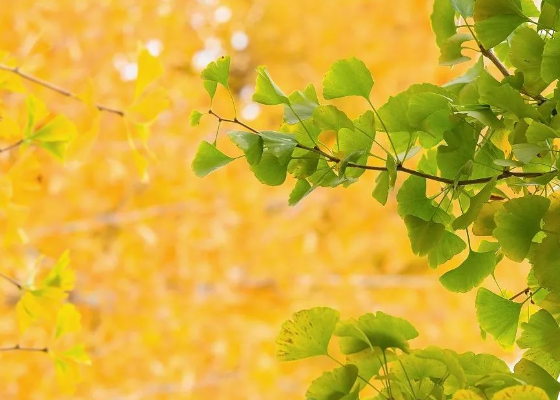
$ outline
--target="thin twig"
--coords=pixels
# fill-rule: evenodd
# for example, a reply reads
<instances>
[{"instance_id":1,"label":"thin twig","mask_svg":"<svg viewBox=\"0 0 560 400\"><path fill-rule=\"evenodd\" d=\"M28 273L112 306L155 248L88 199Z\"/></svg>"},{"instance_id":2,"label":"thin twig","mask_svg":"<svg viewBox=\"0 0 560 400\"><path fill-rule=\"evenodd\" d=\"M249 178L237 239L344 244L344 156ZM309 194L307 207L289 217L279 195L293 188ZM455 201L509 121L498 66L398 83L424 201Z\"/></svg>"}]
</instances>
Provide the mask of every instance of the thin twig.
<instances>
[{"instance_id":1,"label":"thin twig","mask_svg":"<svg viewBox=\"0 0 560 400\"><path fill-rule=\"evenodd\" d=\"M529 286L518 293L508 299L511 301L512 301L524 294L527 294L530 290Z\"/></svg>"},{"instance_id":2,"label":"thin twig","mask_svg":"<svg viewBox=\"0 0 560 400\"><path fill-rule=\"evenodd\" d=\"M8 71L17 75L26 80L34 83L49 89L58 93L62 95L76 100L83 101L79 96L62 87L58 86L39 78L21 71L19 67L11 67L7 65L0 63L0 70ZM98 110L118 115L122 117L125 115L125 111L115 108L111 107L101 104L95 104L95 106Z\"/></svg>"},{"instance_id":3,"label":"thin twig","mask_svg":"<svg viewBox=\"0 0 560 400\"><path fill-rule=\"evenodd\" d=\"M0 272L0 277L4 279L9 282L15 286L20 290L24 289L23 288L23 286L18 282L14 279Z\"/></svg>"},{"instance_id":4,"label":"thin twig","mask_svg":"<svg viewBox=\"0 0 560 400\"><path fill-rule=\"evenodd\" d=\"M424 173L420 171L410 169L398 163L396 170L402 172L445 184L454 184L458 186L465 186L486 183L495 178L493 177L488 177L456 181L453 179L445 178ZM502 180L513 177L524 178L536 178L551 172L542 173L534 172L520 172L504 171L495 179ZM328 160L335 163L340 163L342 160L321 150L317 147L314 148L298 143L296 147L316 153L324 157ZM236 118L232 119L224 118L217 114L213 111L209 110L209 114L214 116L221 122L226 122L236 124L241 126L256 134L261 133L253 128ZM388 171L387 167L364 165L350 162L346 165L349 167L367 170L382 171Z\"/></svg>"},{"instance_id":5,"label":"thin twig","mask_svg":"<svg viewBox=\"0 0 560 400\"><path fill-rule=\"evenodd\" d=\"M49 351L49 349L45 347L46 348L36 348L22 347L18 344L19 345L11 346L13 347L0 348L0 352L16 351L37 352L43 352L45 353Z\"/></svg>"},{"instance_id":6,"label":"thin twig","mask_svg":"<svg viewBox=\"0 0 560 400\"><path fill-rule=\"evenodd\" d=\"M12 144L7 147L3 148L0 149L0 153L6 152L16 148L23 144L24 140L22 139L20 139L20 140Z\"/></svg>"}]
</instances>

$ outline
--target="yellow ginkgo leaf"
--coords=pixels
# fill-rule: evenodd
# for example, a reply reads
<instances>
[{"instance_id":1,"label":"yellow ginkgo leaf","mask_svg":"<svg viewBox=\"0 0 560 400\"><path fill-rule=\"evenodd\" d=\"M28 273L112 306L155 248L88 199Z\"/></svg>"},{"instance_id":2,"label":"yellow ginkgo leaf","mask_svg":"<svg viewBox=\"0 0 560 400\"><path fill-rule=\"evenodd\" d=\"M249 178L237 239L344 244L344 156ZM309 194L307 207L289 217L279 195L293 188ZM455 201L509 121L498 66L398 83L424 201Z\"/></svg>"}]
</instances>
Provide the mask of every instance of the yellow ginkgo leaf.
<instances>
[{"instance_id":1,"label":"yellow ginkgo leaf","mask_svg":"<svg viewBox=\"0 0 560 400\"><path fill-rule=\"evenodd\" d=\"M525 385L523 386L514 386L506 388L496 393L492 398L492 400L549 400L549 398L545 391L541 388L529 385Z\"/></svg>"},{"instance_id":2,"label":"yellow ginkgo leaf","mask_svg":"<svg viewBox=\"0 0 560 400\"><path fill-rule=\"evenodd\" d=\"M24 132L24 137L27 138L33 135L36 124L41 121L49 115L49 112L44 102L32 95L31 95L26 98L25 103L25 108L27 116L26 119L26 124Z\"/></svg>"},{"instance_id":3,"label":"yellow ginkgo leaf","mask_svg":"<svg viewBox=\"0 0 560 400\"><path fill-rule=\"evenodd\" d=\"M162 88L154 88L156 89L145 92L137 98L127 111L128 117L138 124L153 122L161 112L169 108L170 102L166 91Z\"/></svg>"},{"instance_id":4,"label":"yellow ginkgo leaf","mask_svg":"<svg viewBox=\"0 0 560 400\"><path fill-rule=\"evenodd\" d=\"M76 128L73 122L63 115L59 115L32 134L26 139L26 143L34 143L45 149L60 159L64 159L65 154L69 144L76 137Z\"/></svg>"},{"instance_id":5,"label":"yellow ginkgo leaf","mask_svg":"<svg viewBox=\"0 0 560 400\"><path fill-rule=\"evenodd\" d=\"M0 118L0 138L8 140L13 140L22 136L21 128L17 121L13 117L6 113L3 113Z\"/></svg>"},{"instance_id":6,"label":"yellow ginkgo leaf","mask_svg":"<svg viewBox=\"0 0 560 400\"><path fill-rule=\"evenodd\" d=\"M66 160L78 160L83 161L88 156L98 139L100 127L100 113L96 112L95 116L90 119L87 130L80 132L73 141L70 142L66 153Z\"/></svg>"},{"instance_id":7,"label":"yellow ginkgo leaf","mask_svg":"<svg viewBox=\"0 0 560 400\"><path fill-rule=\"evenodd\" d=\"M58 384L62 391L68 393L73 393L75 390L77 385L82 379L80 371L80 365L91 365L91 361L83 346L84 345L77 345L70 349L62 352L49 351L49 354L53 360L55 365L55 373Z\"/></svg>"},{"instance_id":8,"label":"yellow ginkgo leaf","mask_svg":"<svg viewBox=\"0 0 560 400\"><path fill-rule=\"evenodd\" d=\"M74 305L69 303L65 303L60 310L57 317L57 321L55 331L55 338L59 338L65 334L79 331L81 328L81 316Z\"/></svg>"},{"instance_id":9,"label":"yellow ginkgo leaf","mask_svg":"<svg viewBox=\"0 0 560 400\"><path fill-rule=\"evenodd\" d=\"M54 288L42 288L44 289L30 290L26 289L17 304L16 309L19 328L21 333L25 332L32 323L39 322L44 322L53 321L67 296L62 290Z\"/></svg>"},{"instance_id":10,"label":"yellow ginkgo leaf","mask_svg":"<svg viewBox=\"0 0 560 400\"><path fill-rule=\"evenodd\" d=\"M136 82L134 98L136 101L146 88L163 74L163 68L158 58L154 56L146 49L141 49L138 59L138 73Z\"/></svg>"},{"instance_id":11,"label":"yellow ginkgo leaf","mask_svg":"<svg viewBox=\"0 0 560 400\"><path fill-rule=\"evenodd\" d=\"M43 281L41 285L43 287L56 288L60 289L64 291L69 291L74 288L75 280L75 272L69 267L70 259L69 252L65 251L60 257L49 273Z\"/></svg>"},{"instance_id":12,"label":"yellow ginkgo leaf","mask_svg":"<svg viewBox=\"0 0 560 400\"><path fill-rule=\"evenodd\" d=\"M466 390L462 389L455 392L452 398L452 400L482 400L480 396L474 392L470 390Z\"/></svg>"}]
</instances>

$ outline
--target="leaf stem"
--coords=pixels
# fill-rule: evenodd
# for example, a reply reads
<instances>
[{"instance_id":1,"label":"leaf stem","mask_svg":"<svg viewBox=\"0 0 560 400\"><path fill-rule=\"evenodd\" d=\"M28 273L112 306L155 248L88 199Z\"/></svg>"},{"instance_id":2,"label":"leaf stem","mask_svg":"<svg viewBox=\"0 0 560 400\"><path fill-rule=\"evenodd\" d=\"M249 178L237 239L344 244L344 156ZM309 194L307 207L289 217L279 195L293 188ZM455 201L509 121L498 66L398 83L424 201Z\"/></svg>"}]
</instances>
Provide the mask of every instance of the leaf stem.
<instances>
[{"instance_id":1,"label":"leaf stem","mask_svg":"<svg viewBox=\"0 0 560 400\"><path fill-rule=\"evenodd\" d=\"M0 149L0 153L6 152L16 148L23 144L24 140L22 139L21 139L16 142L4 148L2 148Z\"/></svg>"}]
</instances>

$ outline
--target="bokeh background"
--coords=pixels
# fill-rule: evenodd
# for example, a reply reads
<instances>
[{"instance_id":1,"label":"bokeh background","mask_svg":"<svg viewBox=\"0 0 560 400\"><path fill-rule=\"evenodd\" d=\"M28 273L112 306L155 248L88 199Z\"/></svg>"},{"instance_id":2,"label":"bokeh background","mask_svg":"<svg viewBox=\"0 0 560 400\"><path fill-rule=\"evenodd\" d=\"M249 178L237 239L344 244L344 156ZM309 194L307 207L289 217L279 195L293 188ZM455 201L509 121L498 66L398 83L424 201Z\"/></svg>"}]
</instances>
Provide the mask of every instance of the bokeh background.
<instances>
[{"instance_id":1,"label":"bokeh background","mask_svg":"<svg viewBox=\"0 0 560 400\"><path fill-rule=\"evenodd\" d=\"M257 65L267 64L275 81L288 93L313 82L320 89L323 75L334 60L355 55L365 61L376 80L372 100L378 104L415 82L443 83L460 72L437 66L438 53L429 24L432 0L16 0L0 0L0 49L14 55L23 70L77 92L92 84L96 101L122 109L132 101L139 43L161 58L165 71L161 84L165 87L172 105L154 124L149 144L154 156L147 168L148 180L139 173L128 144L124 119L110 114L101 114L99 135L90 152L80 153L62 165L40 150L2 154L0 163L20 163L16 195L22 209L0 212L1 271L23 281L37 268L35 261L42 254L53 259L69 248L78 280L72 299L83 314L83 340L94 364L84 370L84 382L73 397L58 392L50 359L41 353L0 353L0 399L100 399L109 400L172 399L267 399L304 398L306 387L321 370L335 366L324 360L280 364L274 358L274 341L281 323L299 309L322 305L340 309L344 318L379 310L410 319L421 333L414 346L435 344L461 351L495 351L512 361L517 356L481 339L475 319L474 296L448 293L436 278L453 265L431 272L424 260L412 255L403 222L397 216L393 195L387 207L381 207L370 197L376 175L368 174L348 189L320 189L293 209L286 205L291 183L275 188L261 186L243 162L234 163L204 179L197 179L189 169L199 141L213 138L216 122L205 116L200 127L190 129L187 118L193 109L208 110L209 102L198 75L203 66L224 53L232 56L232 82L242 117L256 127L272 129L280 124L281 109L264 109L250 102ZM83 136L92 129L91 111L82 104L30 83L27 88L56 111L72 117ZM0 346L19 342L14 305L18 294L7 282L1 282ZM496 271L501 283L522 289L520 267L504 264ZM359 114L363 103L338 102L352 117ZM6 107L19 107L17 96L0 93L0 98ZM30 331L22 343L40 346L42 334ZM214 106L224 113L232 113L223 94ZM17 238L5 233L17 228Z\"/></svg>"}]
</instances>

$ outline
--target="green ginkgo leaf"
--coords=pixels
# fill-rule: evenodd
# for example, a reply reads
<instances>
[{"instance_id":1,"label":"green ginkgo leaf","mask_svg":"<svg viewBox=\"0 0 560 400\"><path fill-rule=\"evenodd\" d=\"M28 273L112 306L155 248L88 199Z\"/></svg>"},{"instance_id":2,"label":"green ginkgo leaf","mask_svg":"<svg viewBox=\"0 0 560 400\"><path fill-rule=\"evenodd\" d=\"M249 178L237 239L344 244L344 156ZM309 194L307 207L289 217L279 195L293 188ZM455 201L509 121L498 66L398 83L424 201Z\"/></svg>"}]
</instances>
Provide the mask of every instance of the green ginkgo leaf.
<instances>
[{"instance_id":1,"label":"green ginkgo leaf","mask_svg":"<svg viewBox=\"0 0 560 400\"><path fill-rule=\"evenodd\" d=\"M469 207L465 213L453 221L452 226L454 230L461 229L466 229L472 223L476 220L483 206L488 202L497 182L497 177L494 177L491 181L486 184L477 194L470 199L470 203Z\"/></svg>"},{"instance_id":2,"label":"green ginkgo leaf","mask_svg":"<svg viewBox=\"0 0 560 400\"><path fill-rule=\"evenodd\" d=\"M408 234L411 244L412 251L416 254L420 256L426 255L438 245L444 235L445 229L445 225L432 221L426 221L412 215L407 215L404 219L407 228Z\"/></svg>"},{"instance_id":3,"label":"green ginkgo leaf","mask_svg":"<svg viewBox=\"0 0 560 400\"><path fill-rule=\"evenodd\" d=\"M244 152L248 163L251 165L257 164L260 160L262 156L263 150L263 140L261 136L256 134L240 131L232 131L228 133L228 135L231 141Z\"/></svg>"},{"instance_id":4,"label":"green ginkgo leaf","mask_svg":"<svg viewBox=\"0 0 560 400\"><path fill-rule=\"evenodd\" d=\"M223 56L218 59L208 64L208 65L201 73L201 78L206 81L216 82L222 84L225 88L229 88L229 83L228 83L230 67L230 56ZM210 96L213 97L213 94Z\"/></svg>"},{"instance_id":5,"label":"green ginkgo leaf","mask_svg":"<svg viewBox=\"0 0 560 400\"><path fill-rule=\"evenodd\" d=\"M431 268L436 268L437 266L441 265L450 260L455 256L462 252L466 248L466 244L460 237L449 231L445 231L438 246L437 246L430 251L428 255L428 263Z\"/></svg>"},{"instance_id":6,"label":"green ginkgo leaf","mask_svg":"<svg viewBox=\"0 0 560 400\"><path fill-rule=\"evenodd\" d=\"M252 100L258 103L268 105L276 105L281 104L290 105L290 102L288 98L274 82L265 66L259 66L257 69L256 90L252 97Z\"/></svg>"},{"instance_id":7,"label":"green ginkgo leaf","mask_svg":"<svg viewBox=\"0 0 560 400\"><path fill-rule=\"evenodd\" d=\"M358 399L359 390L352 391L358 375L358 368L354 365L349 364L331 371L324 372L320 377L313 381L306 394L306 399L323 400L351 400Z\"/></svg>"},{"instance_id":8,"label":"green ginkgo leaf","mask_svg":"<svg viewBox=\"0 0 560 400\"><path fill-rule=\"evenodd\" d=\"M512 260L520 262L527 256L534 236L541 230L541 222L544 215L550 205L550 200L544 197L529 195L524 197L513 199L505 203L503 209L497 212L494 219L496 224L493 234L500 244L505 255Z\"/></svg>"},{"instance_id":9,"label":"green ginkgo leaf","mask_svg":"<svg viewBox=\"0 0 560 400\"><path fill-rule=\"evenodd\" d=\"M537 386L546 391L547 394L550 399L557 399L560 392L560 383L555 379L544 369L532 361L522 358L515 366L514 370L516 375L531 385Z\"/></svg>"},{"instance_id":10,"label":"green ginkgo leaf","mask_svg":"<svg viewBox=\"0 0 560 400\"><path fill-rule=\"evenodd\" d=\"M476 0L474 6L474 11L475 29L479 40L486 49L490 49L503 41L520 25L525 22L529 21L529 18L523 14L521 4L519 0Z\"/></svg>"},{"instance_id":11,"label":"green ginkgo leaf","mask_svg":"<svg viewBox=\"0 0 560 400\"><path fill-rule=\"evenodd\" d=\"M300 311L294 314L292 319L287 321L282 324L281 330L276 340L277 348L276 356L279 360L284 361L298 360L310 357L328 354L328 346L332 335L339 319L339 315L338 311L324 307L314 308Z\"/></svg>"},{"instance_id":12,"label":"green ginkgo leaf","mask_svg":"<svg viewBox=\"0 0 560 400\"><path fill-rule=\"evenodd\" d=\"M418 333L414 327L404 319L392 316L379 311L375 314L370 313L362 315L356 320L341 321L336 328L335 335L340 337L340 349L343 354L353 354L368 349L379 348L383 350L393 348L397 348L408 353L409 348L408 341L417 337Z\"/></svg>"},{"instance_id":13,"label":"green ginkgo leaf","mask_svg":"<svg viewBox=\"0 0 560 400\"><path fill-rule=\"evenodd\" d=\"M350 96L360 96L369 100L370 93L372 89L374 82L370 72L363 61L353 57L352 58L336 61L330 68L323 80L323 95L325 99L332 99Z\"/></svg>"},{"instance_id":14,"label":"green ginkgo leaf","mask_svg":"<svg viewBox=\"0 0 560 400\"><path fill-rule=\"evenodd\" d=\"M444 287L453 292L467 292L480 285L485 278L493 272L496 264L496 259L495 252L480 252L470 251L466 260L456 268L446 273L440 277L440 281Z\"/></svg>"},{"instance_id":15,"label":"green ginkgo leaf","mask_svg":"<svg viewBox=\"0 0 560 400\"><path fill-rule=\"evenodd\" d=\"M200 144L192 164L192 168L196 176L203 177L233 161L234 159L224 154L213 145L203 140Z\"/></svg>"},{"instance_id":16,"label":"green ginkgo leaf","mask_svg":"<svg viewBox=\"0 0 560 400\"><path fill-rule=\"evenodd\" d=\"M492 398L492 400L509 400L513 399L518 400L550 400L546 393L543 389L534 386L528 385L522 385L518 386L514 386L503 389L495 394Z\"/></svg>"},{"instance_id":17,"label":"green ginkgo leaf","mask_svg":"<svg viewBox=\"0 0 560 400\"><path fill-rule=\"evenodd\" d=\"M478 322L483 330L493 336L497 342L506 347L512 346L515 340L517 331L522 304L504 298L484 288L479 288L475 303Z\"/></svg>"}]
</instances>

